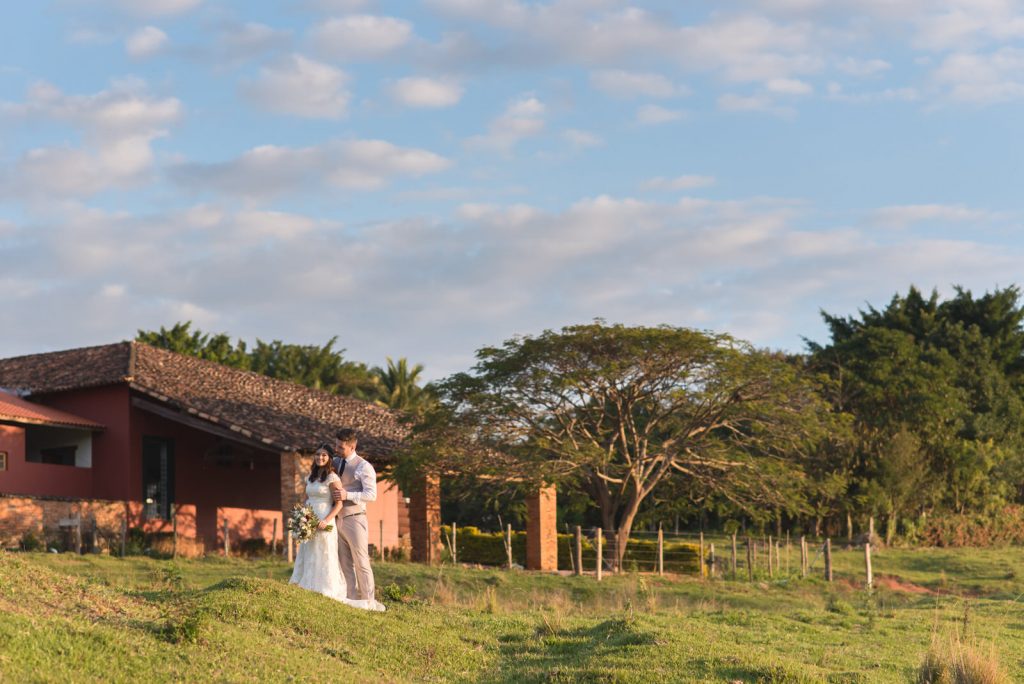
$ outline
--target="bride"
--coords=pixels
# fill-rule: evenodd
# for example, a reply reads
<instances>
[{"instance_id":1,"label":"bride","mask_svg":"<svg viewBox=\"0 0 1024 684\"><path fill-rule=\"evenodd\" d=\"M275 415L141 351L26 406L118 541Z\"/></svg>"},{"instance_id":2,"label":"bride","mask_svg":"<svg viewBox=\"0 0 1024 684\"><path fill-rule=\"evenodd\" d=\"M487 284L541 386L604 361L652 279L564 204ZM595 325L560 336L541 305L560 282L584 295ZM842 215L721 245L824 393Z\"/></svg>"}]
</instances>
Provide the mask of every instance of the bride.
<instances>
[{"instance_id":1,"label":"bride","mask_svg":"<svg viewBox=\"0 0 1024 684\"><path fill-rule=\"evenodd\" d=\"M333 468L333 460L328 446L323 445L316 452L306 487L307 503L320 520L318 531L311 539L300 544L290 582L303 588L323 594L347 605L370 610L378 610L382 608L376 601L347 599L346 583L341 571L338 553L337 515L342 509L342 501L334 502L331 489L340 490L342 481ZM325 529L330 525L336 526L330 532Z\"/></svg>"}]
</instances>

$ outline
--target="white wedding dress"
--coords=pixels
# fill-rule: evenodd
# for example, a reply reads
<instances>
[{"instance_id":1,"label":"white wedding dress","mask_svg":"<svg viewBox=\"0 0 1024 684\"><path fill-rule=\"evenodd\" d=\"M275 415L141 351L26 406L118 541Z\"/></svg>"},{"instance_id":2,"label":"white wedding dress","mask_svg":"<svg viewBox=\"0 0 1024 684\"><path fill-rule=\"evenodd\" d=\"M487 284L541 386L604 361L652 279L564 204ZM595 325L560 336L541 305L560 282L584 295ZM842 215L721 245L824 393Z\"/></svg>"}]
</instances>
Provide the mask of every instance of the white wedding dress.
<instances>
[{"instance_id":1,"label":"white wedding dress","mask_svg":"<svg viewBox=\"0 0 1024 684\"><path fill-rule=\"evenodd\" d=\"M341 570L338 552L338 535L337 528L338 520L333 520L333 530L317 532L312 539L300 544L290 582L308 590L323 594L344 604L368 610L378 610L382 608L376 601L351 599L347 598L347 585ZM306 488L307 502L321 521L328 515L333 506L333 502L329 485L334 482L340 482L340 478L332 472L324 482L307 482Z\"/></svg>"}]
</instances>

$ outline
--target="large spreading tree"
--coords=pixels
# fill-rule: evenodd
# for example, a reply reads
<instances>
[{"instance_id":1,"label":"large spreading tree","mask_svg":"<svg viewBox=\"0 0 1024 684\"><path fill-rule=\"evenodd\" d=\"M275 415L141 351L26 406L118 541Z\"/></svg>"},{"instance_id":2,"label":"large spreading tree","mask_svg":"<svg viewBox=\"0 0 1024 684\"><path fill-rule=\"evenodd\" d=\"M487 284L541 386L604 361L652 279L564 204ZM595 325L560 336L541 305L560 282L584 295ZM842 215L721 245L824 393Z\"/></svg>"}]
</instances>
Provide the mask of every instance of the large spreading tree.
<instances>
[{"instance_id":1,"label":"large spreading tree","mask_svg":"<svg viewBox=\"0 0 1024 684\"><path fill-rule=\"evenodd\" d=\"M601 515L603 527L615 534L614 555L620 563L640 505L661 485L677 477L742 506L758 502L777 506L793 505L802 487L800 462L811 454L826 429L827 409L796 364L775 354L759 351L728 336L676 327L630 327L596 322L509 340L501 346L482 348L471 371L454 375L437 385L442 408L420 427L403 466L473 474L481 482L560 482L586 490Z\"/></svg>"}]
</instances>

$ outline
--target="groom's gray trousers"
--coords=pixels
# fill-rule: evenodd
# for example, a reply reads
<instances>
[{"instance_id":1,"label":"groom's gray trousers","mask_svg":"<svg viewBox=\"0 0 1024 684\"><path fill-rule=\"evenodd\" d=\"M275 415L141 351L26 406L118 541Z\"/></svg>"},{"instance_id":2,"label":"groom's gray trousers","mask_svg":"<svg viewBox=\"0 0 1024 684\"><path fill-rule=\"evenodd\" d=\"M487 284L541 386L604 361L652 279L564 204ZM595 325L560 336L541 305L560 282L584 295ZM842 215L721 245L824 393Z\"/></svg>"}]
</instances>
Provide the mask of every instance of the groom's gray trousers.
<instances>
[{"instance_id":1,"label":"groom's gray trousers","mask_svg":"<svg viewBox=\"0 0 1024 684\"><path fill-rule=\"evenodd\" d=\"M366 513L359 513L342 517L338 530L339 537L338 550L339 560L347 585L347 598L351 599L374 600L375 585L368 552L368 528Z\"/></svg>"}]
</instances>

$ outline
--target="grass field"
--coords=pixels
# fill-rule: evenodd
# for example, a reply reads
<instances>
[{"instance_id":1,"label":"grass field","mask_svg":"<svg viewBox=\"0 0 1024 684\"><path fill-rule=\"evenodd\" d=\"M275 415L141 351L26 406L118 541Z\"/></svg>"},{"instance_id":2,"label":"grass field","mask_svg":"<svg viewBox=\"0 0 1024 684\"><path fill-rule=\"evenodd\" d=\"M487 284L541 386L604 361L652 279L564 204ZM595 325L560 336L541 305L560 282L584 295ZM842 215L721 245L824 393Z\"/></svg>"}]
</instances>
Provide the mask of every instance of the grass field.
<instances>
[{"instance_id":1,"label":"grass field","mask_svg":"<svg viewBox=\"0 0 1024 684\"><path fill-rule=\"evenodd\" d=\"M390 607L386 614L363 613L285 584L291 569L283 562L210 559L184 561L0 552L0 681L184 681L265 682L310 681L674 682L908 682L935 638L946 644L953 638L992 652L1014 681L1024 681L1023 550L887 550L874 556L880 586L869 595L858 582L864 557L856 551L835 553L837 582L785 579L750 583L627 574L596 580L530 573L385 563L375 565L380 590Z\"/></svg>"}]
</instances>

